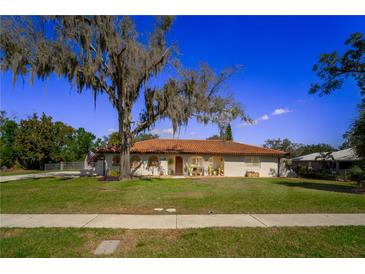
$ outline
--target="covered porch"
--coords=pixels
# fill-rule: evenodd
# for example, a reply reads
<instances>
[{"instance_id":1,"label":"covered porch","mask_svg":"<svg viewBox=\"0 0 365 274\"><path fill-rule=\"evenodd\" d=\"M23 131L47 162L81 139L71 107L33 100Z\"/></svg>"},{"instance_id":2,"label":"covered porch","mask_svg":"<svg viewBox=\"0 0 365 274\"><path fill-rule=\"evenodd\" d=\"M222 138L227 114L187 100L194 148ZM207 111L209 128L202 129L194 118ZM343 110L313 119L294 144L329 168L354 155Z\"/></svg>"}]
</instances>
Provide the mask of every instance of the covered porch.
<instances>
[{"instance_id":1,"label":"covered porch","mask_svg":"<svg viewBox=\"0 0 365 274\"><path fill-rule=\"evenodd\" d=\"M190 156L184 155L172 155L168 157L168 175L172 175L179 176L183 175L188 176L224 176L224 158L220 156L204 156L194 155Z\"/></svg>"}]
</instances>

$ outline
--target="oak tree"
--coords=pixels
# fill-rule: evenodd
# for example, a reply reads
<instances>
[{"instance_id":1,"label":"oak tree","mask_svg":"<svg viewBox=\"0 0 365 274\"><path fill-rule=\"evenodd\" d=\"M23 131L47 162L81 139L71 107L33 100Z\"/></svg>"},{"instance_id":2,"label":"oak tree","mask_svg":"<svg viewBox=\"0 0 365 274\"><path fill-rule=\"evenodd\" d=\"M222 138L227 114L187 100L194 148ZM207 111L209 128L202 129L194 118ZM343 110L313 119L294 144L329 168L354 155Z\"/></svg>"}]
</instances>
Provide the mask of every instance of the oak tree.
<instances>
[{"instance_id":1,"label":"oak tree","mask_svg":"<svg viewBox=\"0 0 365 274\"><path fill-rule=\"evenodd\" d=\"M0 168L5 167L9 168L13 166L16 160L16 154L14 146L15 138L18 127L17 122L12 119L6 116L6 114L4 111L0 111Z\"/></svg>"},{"instance_id":2,"label":"oak tree","mask_svg":"<svg viewBox=\"0 0 365 274\"><path fill-rule=\"evenodd\" d=\"M364 159L365 159L365 135L364 131L365 125L365 37L363 33L358 32L351 34L348 40L346 40L345 45L349 47L342 55L335 51L331 53L322 54L318 63L314 65L313 69L322 81L320 84L316 83L311 85L310 93L329 94L335 90L341 88L346 78L352 77L355 81L360 90L362 97L362 101L359 106L359 115L356 121L352 123L351 128L344 135L347 141L348 142L344 145L353 147L358 155Z\"/></svg>"},{"instance_id":3,"label":"oak tree","mask_svg":"<svg viewBox=\"0 0 365 274\"><path fill-rule=\"evenodd\" d=\"M346 39L345 45L349 47L346 52L342 55L336 51L329 53L321 54L318 63L313 66L313 70L322 81L322 83L315 83L311 85L310 93L329 94L334 91L341 88L346 78L352 77L356 82L362 94L365 95L365 38L364 34L358 32L350 35L347 41Z\"/></svg>"},{"instance_id":4,"label":"oak tree","mask_svg":"<svg viewBox=\"0 0 365 274\"><path fill-rule=\"evenodd\" d=\"M224 82L240 68L238 67L228 68L217 73L207 65L200 65L199 69L191 70L183 68L179 63L176 44L167 42L166 36L172 25L174 17L168 16L156 17L155 24L147 39L140 37L132 17L106 16L58 16L54 17L2 17L2 27L0 31L1 69L12 71L15 80L20 76L30 75L30 79L38 78L43 80L53 74L66 78L80 92L88 89L92 91L95 101L98 94L106 93L112 105L116 110L118 117L120 145L120 179L130 178L130 150L133 138L153 127L158 119L167 119L171 120L174 131L188 123L189 119L196 118L198 122L208 123L213 122L223 127L231 120L238 117L248 120L241 106L232 97L227 95ZM144 108L140 110L139 117L132 117L132 110L139 97L144 101ZM168 70L172 71L164 82L159 85L154 84L156 79Z\"/></svg>"}]
</instances>

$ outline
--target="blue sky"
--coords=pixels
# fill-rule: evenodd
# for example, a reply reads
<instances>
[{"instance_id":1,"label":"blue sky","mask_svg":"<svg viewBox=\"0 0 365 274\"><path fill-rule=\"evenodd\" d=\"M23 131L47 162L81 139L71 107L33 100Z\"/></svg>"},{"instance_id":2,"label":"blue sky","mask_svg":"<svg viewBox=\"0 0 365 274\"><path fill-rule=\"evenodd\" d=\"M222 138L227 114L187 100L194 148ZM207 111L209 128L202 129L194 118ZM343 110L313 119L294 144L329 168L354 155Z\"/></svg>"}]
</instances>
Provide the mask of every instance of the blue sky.
<instances>
[{"instance_id":1,"label":"blue sky","mask_svg":"<svg viewBox=\"0 0 365 274\"><path fill-rule=\"evenodd\" d=\"M248 126L237 120L232 123L233 137L237 141L261 146L267 138L287 138L299 143L329 143L336 146L342 143L342 135L356 117L357 105L360 101L360 92L356 85L350 80L338 91L329 96L308 95L309 84L317 79L311 68L321 53L344 49L344 42L350 34L357 31L365 32L365 17L329 16L178 16L168 37L171 42L178 42L181 62L185 67L194 68L201 62L206 62L212 67L218 70L230 65L243 64L244 70L228 81L228 92L232 93L256 122L254 125ZM6 111L9 115L21 119L34 112L44 112L54 118L76 127L83 127L100 137L117 129L117 114L110 104L106 96L99 96L95 109L91 92L87 91L78 95L64 79L54 76L45 82L36 80L34 85L20 81L13 85L11 73L1 73L1 109ZM192 120L187 127L182 129L178 138L200 139L208 137L218 132L216 125L201 125ZM159 121L153 131L164 138L171 137L171 123L167 121ZM151 17L136 17L137 26L144 34L153 22ZM139 101L133 113L137 114L141 105Z\"/></svg>"}]
</instances>

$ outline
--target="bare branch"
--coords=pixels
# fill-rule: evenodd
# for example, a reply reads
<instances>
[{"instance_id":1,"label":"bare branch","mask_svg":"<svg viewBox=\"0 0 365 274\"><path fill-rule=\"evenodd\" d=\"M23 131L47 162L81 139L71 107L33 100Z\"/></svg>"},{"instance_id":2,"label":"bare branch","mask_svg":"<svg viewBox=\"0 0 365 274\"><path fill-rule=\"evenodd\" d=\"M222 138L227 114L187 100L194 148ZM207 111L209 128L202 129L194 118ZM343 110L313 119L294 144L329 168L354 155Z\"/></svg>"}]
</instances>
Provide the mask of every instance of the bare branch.
<instances>
[{"instance_id":1,"label":"bare branch","mask_svg":"<svg viewBox=\"0 0 365 274\"><path fill-rule=\"evenodd\" d=\"M235 68L231 68L226 74L222 73L221 76L216 82L213 86L208 94L208 98L210 98L215 92L218 87L228 79L232 76L238 71L241 69L241 66L236 66Z\"/></svg>"}]
</instances>

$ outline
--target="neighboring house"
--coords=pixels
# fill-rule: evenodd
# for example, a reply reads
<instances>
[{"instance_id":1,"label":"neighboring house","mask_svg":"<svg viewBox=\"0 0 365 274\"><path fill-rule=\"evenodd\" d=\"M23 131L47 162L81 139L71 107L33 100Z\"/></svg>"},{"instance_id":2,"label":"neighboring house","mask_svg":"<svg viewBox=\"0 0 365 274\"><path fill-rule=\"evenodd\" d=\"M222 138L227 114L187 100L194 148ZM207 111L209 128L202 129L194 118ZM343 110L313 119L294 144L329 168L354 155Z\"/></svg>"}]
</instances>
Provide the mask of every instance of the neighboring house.
<instances>
[{"instance_id":1,"label":"neighboring house","mask_svg":"<svg viewBox=\"0 0 365 274\"><path fill-rule=\"evenodd\" d=\"M352 148L348 148L350 149L346 149L334 152L330 154L333 157L329 157L324 162L320 153L313 153L297 157L291 159L292 165L294 167L301 166L305 167L309 169L319 170L326 169L330 171L335 171L340 173L344 170L350 169L350 168L358 163L360 159Z\"/></svg>"},{"instance_id":2,"label":"neighboring house","mask_svg":"<svg viewBox=\"0 0 365 274\"><path fill-rule=\"evenodd\" d=\"M156 175L173 175L196 176L244 176L251 175L263 177L268 177L277 176L279 168L280 158L284 157L286 152L229 141L215 140L191 140L169 139L152 139L150 140L136 142L131 149L131 168L135 175L151 176ZM102 174L104 169L106 173L114 168L119 168L119 152L117 147L107 147L109 148L100 149L97 153L106 160L101 164L97 163L97 173Z\"/></svg>"}]
</instances>

